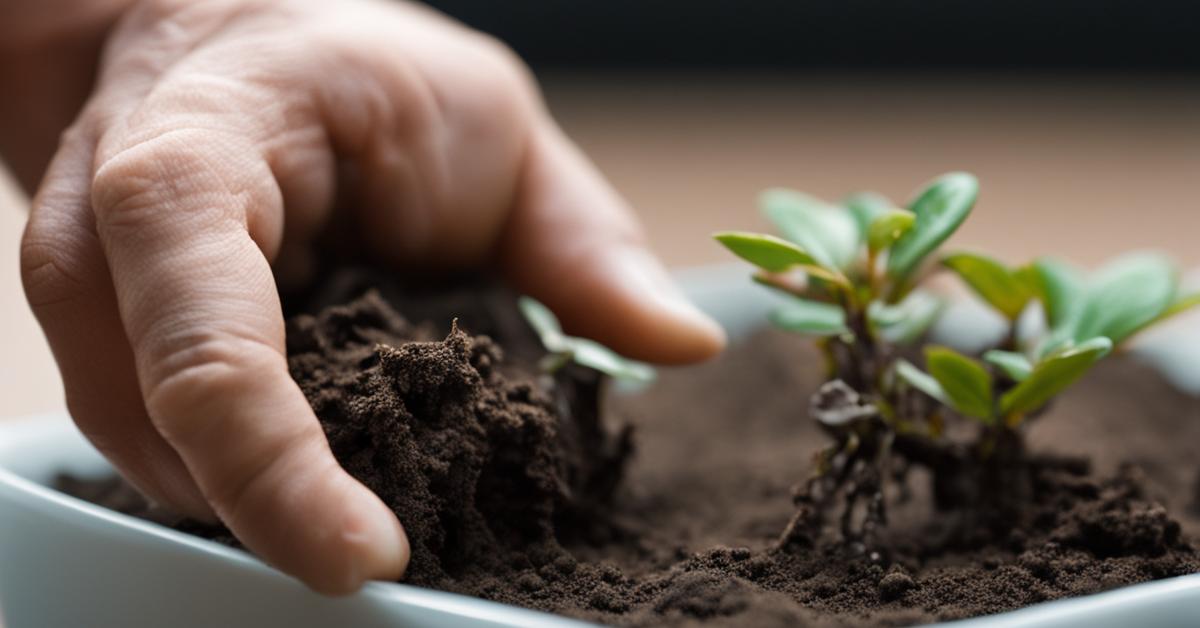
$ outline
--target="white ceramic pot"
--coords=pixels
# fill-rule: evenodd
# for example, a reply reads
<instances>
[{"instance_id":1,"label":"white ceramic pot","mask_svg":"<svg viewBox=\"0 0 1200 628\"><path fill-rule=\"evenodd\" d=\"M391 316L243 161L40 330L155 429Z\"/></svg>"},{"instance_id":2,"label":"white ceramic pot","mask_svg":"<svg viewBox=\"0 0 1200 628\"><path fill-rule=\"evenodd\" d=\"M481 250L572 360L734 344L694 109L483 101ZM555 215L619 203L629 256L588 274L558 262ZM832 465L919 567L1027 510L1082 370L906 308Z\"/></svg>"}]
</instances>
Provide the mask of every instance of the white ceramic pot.
<instances>
[{"instance_id":1,"label":"white ceramic pot","mask_svg":"<svg viewBox=\"0 0 1200 628\"><path fill-rule=\"evenodd\" d=\"M0 422L0 603L8 628L252 627L285 626L292 628L414 626L497 627L582 626L579 622L472 598L398 584L372 583L355 595L337 599L321 597L245 553L76 500L45 487L61 470L92 477L112 470L63 415ZM1140 585L1093 596L1045 604L1010 613L954 624L972 628L1019 626L1051 628L1200 627L1200 574ZM681 272L680 281L697 303L723 323L735 339L760 324L773 298L746 281L744 267L722 266ZM1172 379L1184 385L1192 381L1200 391L1200 325L1194 320L1165 344L1176 348L1189 341L1198 351L1171 354ZM942 331L954 335L953 324Z\"/></svg>"}]
</instances>

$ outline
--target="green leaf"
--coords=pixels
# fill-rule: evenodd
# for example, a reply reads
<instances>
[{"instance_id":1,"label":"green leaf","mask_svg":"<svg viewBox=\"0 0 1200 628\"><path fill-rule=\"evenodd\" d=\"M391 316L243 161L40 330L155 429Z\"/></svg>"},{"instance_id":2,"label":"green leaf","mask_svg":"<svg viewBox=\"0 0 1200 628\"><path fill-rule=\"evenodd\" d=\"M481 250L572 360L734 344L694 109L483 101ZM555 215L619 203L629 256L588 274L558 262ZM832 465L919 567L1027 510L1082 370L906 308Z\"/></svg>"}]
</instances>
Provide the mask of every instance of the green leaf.
<instances>
[{"instance_id":1,"label":"green leaf","mask_svg":"<svg viewBox=\"0 0 1200 628\"><path fill-rule=\"evenodd\" d=\"M960 172L945 174L935 180L922 191L908 208L916 214L916 221L912 228L892 246L888 263L888 272L894 278L904 278L910 275L926 257L951 236L968 216L975 202L978 191L978 183L974 176Z\"/></svg>"},{"instance_id":2,"label":"green leaf","mask_svg":"<svg viewBox=\"0 0 1200 628\"><path fill-rule=\"evenodd\" d=\"M991 350L983 354L983 359L999 368L1014 381L1018 383L1028 378L1033 369L1033 365L1024 354L998 350Z\"/></svg>"},{"instance_id":3,"label":"green leaf","mask_svg":"<svg viewBox=\"0 0 1200 628\"><path fill-rule=\"evenodd\" d=\"M1060 329L1072 326L1082 308L1085 292L1085 282L1082 271L1064 262L1050 258L1042 258L1033 262L1033 269L1037 280L1039 296L1043 303L1049 324L1053 329Z\"/></svg>"},{"instance_id":4,"label":"green leaf","mask_svg":"<svg viewBox=\"0 0 1200 628\"><path fill-rule=\"evenodd\" d=\"M900 359L895 362L895 372L896 376L918 390L947 406L951 405L947 394L937 380L906 360Z\"/></svg>"},{"instance_id":5,"label":"green leaf","mask_svg":"<svg viewBox=\"0 0 1200 628\"><path fill-rule=\"evenodd\" d=\"M571 359L577 363L618 379L645 382L653 381L655 374L653 368L645 364L624 358L613 351L589 339L568 336L564 334L557 318L545 305L526 295L518 298L518 306L526 320L538 335L547 352L563 357L553 360L556 367L566 363L562 360Z\"/></svg>"},{"instance_id":6,"label":"green leaf","mask_svg":"<svg viewBox=\"0 0 1200 628\"><path fill-rule=\"evenodd\" d=\"M990 423L994 420L994 387L992 377L980 363L947 348L939 347L930 347L925 350L927 365L930 375L938 382L950 401L949 405L960 413Z\"/></svg>"},{"instance_id":7,"label":"green leaf","mask_svg":"<svg viewBox=\"0 0 1200 628\"><path fill-rule=\"evenodd\" d=\"M739 257L769 272L781 272L796 266L808 266L815 265L817 261L804 250L793 243L771 235L745 232L722 232L713 235L715 239Z\"/></svg>"},{"instance_id":8,"label":"green leaf","mask_svg":"<svg viewBox=\"0 0 1200 628\"><path fill-rule=\"evenodd\" d=\"M853 217L846 211L815 198L798 192L778 188L765 191L761 196L760 205L765 216L775 224L783 236L807 251L818 264L828 269L838 271L846 269L854 260L858 251L859 235Z\"/></svg>"},{"instance_id":9,"label":"green leaf","mask_svg":"<svg viewBox=\"0 0 1200 628\"><path fill-rule=\"evenodd\" d=\"M877 335L889 342L900 344L910 344L920 339L934 323L944 308L944 301L931 293L923 291L913 291L900 304L890 305L882 301L872 301L868 307L868 317Z\"/></svg>"},{"instance_id":10,"label":"green leaf","mask_svg":"<svg viewBox=\"0 0 1200 628\"><path fill-rule=\"evenodd\" d=\"M1079 379L1098 361L1110 352L1113 346L1112 341L1105 337L1096 337L1070 348L1052 353L1039 361L1034 367L1029 376L1001 398L1001 413L1011 420L1043 406L1051 399Z\"/></svg>"},{"instance_id":11,"label":"green leaf","mask_svg":"<svg viewBox=\"0 0 1200 628\"><path fill-rule=\"evenodd\" d=\"M881 214L897 208L892 202L882 195L875 192L859 192L849 196L843 201L843 205L848 209L858 228L861 240L866 241L870 224Z\"/></svg>"},{"instance_id":12,"label":"green leaf","mask_svg":"<svg viewBox=\"0 0 1200 628\"><path fill-rule=\"evenodd\" d=\"M950 255L944 258L942 264L957 274L985 301L1011 321L1015 321L1020 315L1033 296L1029 286L1016 272L997 260L983 255L963 252Z\"/></svg>"},{"instance_id":13,"label":"green leaf","mask_svg":"<svg viewBox=\"0 0 1200 628\"><path fill-rule=\"evenodd\" d=\"M835 336L849 333L845 320L845 314L841 307L830 304L796 298L772 311L769 315L769 319L774 325L789 331L818 336Z\"/></svg>"},{"instance_id":14,"label":"green leaf","mask_svg":"<svg viewBox=\"0 0 1200 628\"><path fill-rule=\"evenodd\" d=\"M1085 338L1104 336L1118 344L1153 321L1175 302L1178 283L1175 267L1167 257L1153 253L1135 253L1123 256L1105 266L1092 277L1088 285L1086 302L1074 332L1074 339L1078 342Z\"/></svg>"},{"instance_id":15,"label":"green leaf","mask_svg":"<svg viewBox=\"0 0 1200 628\"><path fill-rule=\"evenodd\" d=\"M868 227L867 238L868 245L871 250L876 252L884 250L891 246L906 233L910 230L915 221L915 214L907 210L901 209L891 209L883 212L875 217Z\"/></svg>"},{"instance_id":16,"label":"green leaf","mask_svg":"<svg viewBox=\"0 0 1200 628\"><path fill-rule=\"evenodd\" d=\"M1040 258L1032 264L1032 272L1035 279L1035 291L1044 307L1049 328L1049 334L1041 343L1037 353L1042 356L1054 351L1074 344L1080 316L1085 307L1087 295L1086 281L1083 272L1070 264L1050 258Z\"/></svg>"},{"instance_id":17,"label":"green leaf","mask_svg":"<svg viewBox=\"0 0 1200 628\"><path fill-rule=\"evenodd\" d=\"M545 305L528 296L521 296L518 300L518 306L524 317L536 333L545 349L552 353L563 352L567 350L567 338L564 334L557 318Z\"/></svg>"},{"instance_id":18,"label":"green leaf","mask_svg":"<svg viewBox=\"0 0 1200 628\"><path fill-rule=\"evenodd\" d=\"M649 382L654 380L655 372L653 368L643 363L627 359L600 344L585 338L568 337L569 351L573 360L579 364L618 379L640 382Z\"/></svg>"}]
</instances>

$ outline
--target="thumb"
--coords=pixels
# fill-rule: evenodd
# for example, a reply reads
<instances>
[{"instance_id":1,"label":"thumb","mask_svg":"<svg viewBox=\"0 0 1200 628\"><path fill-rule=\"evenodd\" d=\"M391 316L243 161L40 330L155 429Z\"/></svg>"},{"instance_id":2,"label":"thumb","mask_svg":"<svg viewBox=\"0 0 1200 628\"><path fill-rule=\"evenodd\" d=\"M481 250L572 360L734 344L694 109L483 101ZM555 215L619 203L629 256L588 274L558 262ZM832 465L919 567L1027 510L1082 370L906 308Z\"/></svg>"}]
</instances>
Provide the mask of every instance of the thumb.
<instances>
[{"instance_id":1,"label":"thumb","mask_svg":"<svg viewBox=\"0 0 1200 628\"><path fill-rule=\"evenodd\" d=\"M501 245L504 270L516 286L555 310L568 332L592 338L629 357L661 363L686 363L704 360L722 350L725 340L722 329L687 300L662 265L648 248L642 230L631 210L573 144L551 123L534 131L520 185L520 192Z\"/></svg>"}]
</instances>

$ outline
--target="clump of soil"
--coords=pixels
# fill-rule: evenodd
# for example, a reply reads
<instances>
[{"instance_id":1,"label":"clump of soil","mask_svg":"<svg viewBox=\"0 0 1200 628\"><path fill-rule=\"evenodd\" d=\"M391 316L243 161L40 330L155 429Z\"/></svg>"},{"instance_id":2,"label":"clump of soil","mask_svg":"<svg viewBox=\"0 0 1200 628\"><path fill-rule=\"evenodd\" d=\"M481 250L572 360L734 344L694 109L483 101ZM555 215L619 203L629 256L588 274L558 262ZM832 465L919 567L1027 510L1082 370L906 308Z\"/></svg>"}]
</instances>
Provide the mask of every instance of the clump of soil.
<instances>
[{"instance_id":1,"label":"clump of soil","mask_svg":"<svg viewBox=\"0 0 1200 628\"><path fill-rule=\"evenodd\" d=\"M794 511L791 487L808 474L811 457L826 441L806 413L809 398L820 382L820 359L803 338L765 331L710 365L664 373L655 387L638 395L616 397L603 422L599 381L588 372L570 370L551 380L537 374L538 346L516 313L511 296L488 289L431 298L401 293L388 283L358 299L364 280L341 278L319 298L320 312L289 321L289 365L324 425L339 461L383 498L404 522L414 546L409 582L604 623L639 625L901 625L973 616L1200 570L1200 555L1189 539L1200 531L1192 506L1195 476L1192 446L1200 440L1200 403L1171 391L1154 373L1126 359L1105 364L1032 428L1031 449L1070 463L1034 466L1030 499L1001 526L990 525L964 536L963 513L937 512L929 477L918 471L888 499L897 505L875 551L848 546L831 534L808 547L778 543ZM616 416L635 424L637 452L630 462L630 432L605 428ZM128 493L120 492L121 508L133 512Z\"/></svg>"},{"instance_id":2,"label":"clump of soil","mask_svg":"<svg viewBox=\"0 0 1200 628\"><path fill-rule=\"evenodd\" d=\"M430 325L412 326L373 290L347 304L328 307L315 316L299 315L288 321L289 368L320 420L335 455L344 468L375 492L403 521L413 549L408 582L452 590L460 580L483 575L510 574L527 563L530 552L553 559L566 555L555 532L556 524L581 520L608 502L629 452L627 430L611 437L592 420L585 428L566 417L595 415L599 378L592 372L570 369L553 378L539 376L531 369L510 368L510 376L502 374L503 352L488 336L469 336L454 322L443 340Z\"/></svg>"},{"instance_id":3,"label":"clump of soil","mask_svg":"<svg viewBox=\"0 0 1200 628\"><path fill-rule=\"evenodd\" d=\"M471 338L455 326L444 340L432 341L393 312L374 292L343 307L330 308L317 317L303 316L293 319L288 331L289 367L319 417L338 461L397 513L405 513L405 526L413 545L412 578L430 583L461 575L467 569L494 571L507 563L507 551L553 540L553 515L566 501L567 487L560 482L563 461L557 454L555 420L546 397L528 383L510 384L494 367L501 359L500 349L486 337Z\"/></svg>"}]
</instances>

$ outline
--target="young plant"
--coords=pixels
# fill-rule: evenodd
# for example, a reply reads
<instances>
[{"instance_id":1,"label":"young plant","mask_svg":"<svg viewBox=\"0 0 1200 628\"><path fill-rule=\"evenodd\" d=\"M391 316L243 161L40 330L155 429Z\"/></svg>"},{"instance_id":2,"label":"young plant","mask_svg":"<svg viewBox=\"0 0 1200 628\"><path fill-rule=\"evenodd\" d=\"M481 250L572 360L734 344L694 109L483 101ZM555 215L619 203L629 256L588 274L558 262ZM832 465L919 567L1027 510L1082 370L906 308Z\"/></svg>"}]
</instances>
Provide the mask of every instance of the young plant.
<instances>
[{"instance_id":1,"label":"young plant","mask_svg":"<svg viewBox=\"0 0 1200 628\"><path fill-rule=\"evenodd\" d=\"M589 339L569 336L564 333L557 318L546 306L530 297L522 295L517 302L524 317L538 336L547 353L540 366L545 374L552 375L572 362L616 379L642 383L653 381L655 374L654 369L643 363L627 359L598 343Z\"/></svg>"},{"instance_id":2,"label":"young plant","mask_svg":"<svg viewBox=\"0 0 1200 628\"><path fill-rule=\"evenodd\" d=\"M862 193L833 205L794 191L770 190L761 196L762 211L783 237L738 231L717 233L715 239L757 269L752 279L787 296L786 302L770 314L770 321L783 329L814 336L829 365L829 379L812 398L810 412L834 441L819 454L814 475L795 491L799 510L782 542L810 544L821 529L825 512L842 496L842 536L865 550L875 530L887 520L886 488L892 480L903 482L903 471L916 464L931 469L939 505L970 508L998 498L991 488L1018 483L1027 461L1020 428L1115 348L1146 327L1199 304L1200 296L1180 294L1176 270L1165 257L1143 253L1121 257L1089 278L1066 264L1045 258L1015 269L982 254L958 253L937 257L938 249L970 215L979 189L975 178L967 173L950 173L933 180L904 207L897 207L878 194ZM952 271L1008 321L1009 331L1001 342L977 358L940 346L923 347L924 370L907 359L942 313L942 299L921 286L938 268ZM967 443L947 437L946 417L961 417L977 426ZM1039 308L1045 315L1044 334L1018 334L1019 320ZM975 483L963 490L964 477Z\"/></svg>"},{"instance_id":3,"label":"young plant","mask_svg":"<svg viewBox=\"0 0 1200 628\"><path fill-rule=\"evenodd\" d=\"M613 380L639 385L651 382L655 377L654 369L643 363L627 359L594 341L566 335L554 314L541 303L523 295L518 301L519 308L527 322L538 336L547 353L540 363L543 376L539 382L557 407L561 421L558 426L564 449L570 452L565 458L577 461L566 472L574 497L571 515L592 523L611 518L610 509L600 507L611 499L620 483L634 448L632 425L607 426L604 406L606 386ZM583 368L570 368L573 364Z\"/></svg>"}]
</instances>

